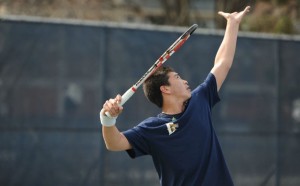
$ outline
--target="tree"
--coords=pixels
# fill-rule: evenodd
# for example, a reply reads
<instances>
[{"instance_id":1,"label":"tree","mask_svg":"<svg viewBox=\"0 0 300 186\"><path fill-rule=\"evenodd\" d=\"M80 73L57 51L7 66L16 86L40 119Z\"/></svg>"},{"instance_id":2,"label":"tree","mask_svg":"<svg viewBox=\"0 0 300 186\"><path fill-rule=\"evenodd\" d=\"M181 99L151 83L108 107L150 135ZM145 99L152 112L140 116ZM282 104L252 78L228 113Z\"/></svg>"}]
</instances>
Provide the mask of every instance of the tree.
<instances>
[{"instance_id":1,"label":"tree","mask_svg":"<svg viewBox=\"0 0 300 186\"><path fill-rule=\"evenodd\" d=\"M191 24L190 23L190 0L162 0L161 3L162 3L162 7L165 13L164 18L164 24L173 25L182 25L182 26Z\"/></svg>"}]
</instances>

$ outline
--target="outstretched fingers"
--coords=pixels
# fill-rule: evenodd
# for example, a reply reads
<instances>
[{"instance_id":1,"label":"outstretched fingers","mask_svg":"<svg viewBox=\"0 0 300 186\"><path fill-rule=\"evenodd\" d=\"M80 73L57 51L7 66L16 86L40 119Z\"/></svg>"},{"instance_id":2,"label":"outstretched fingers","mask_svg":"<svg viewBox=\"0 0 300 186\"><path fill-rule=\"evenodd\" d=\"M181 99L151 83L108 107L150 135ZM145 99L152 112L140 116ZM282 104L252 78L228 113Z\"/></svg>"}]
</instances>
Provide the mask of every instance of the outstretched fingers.
<instances>
[{"instance_id":1,"label":"outstretched fingers","mask_svg":"<svg viewBox=\"0 0 300 186\"><path fill-rule=\"evenodd\" d=\"M249 6L245 7L245 8L243 12L248 13L249 12L251 7Z\"/></svg>"},{"instance_id":2,"label":"outstretched fingers","mask_svg":"<svg viewBox=\"0 0 300 186\"><path fill-rule=\"evenodd\" d=\"M252 7L249 6L245 7L245 9L241 12L239 13L242 14L243 17L246 13L250 12L250 8Z\"/></svg>"},{"instance_id":3,"label":"outstretched fingers","mask_svg":"<svg viewBox=\"0 0 300 186\"><path fill-rule=\"evenodd\" d=\"M222 11L219 11L218 14L222 16L226 19L228 20L229 19L234 19L239 22L240 22L244 15L248 13L249 12L251 7L250 6L246 6L244 10L240 12L226 13Z\"/></svg>"}]
</instances>

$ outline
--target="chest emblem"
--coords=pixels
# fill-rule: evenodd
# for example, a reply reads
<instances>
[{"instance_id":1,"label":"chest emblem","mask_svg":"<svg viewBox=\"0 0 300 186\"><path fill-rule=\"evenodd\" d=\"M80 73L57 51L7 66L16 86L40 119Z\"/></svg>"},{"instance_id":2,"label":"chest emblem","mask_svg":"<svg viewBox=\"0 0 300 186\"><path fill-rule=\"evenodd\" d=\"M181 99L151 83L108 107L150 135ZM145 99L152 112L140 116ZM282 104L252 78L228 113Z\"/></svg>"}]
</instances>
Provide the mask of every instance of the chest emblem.
<instances>
[{"instance_id":1,"label":"chest emblem","mask_svg":"<svg viewBox=\"0 0 300 186\"><path fill-rule=\"evenodd\" d=\"M166 124L169 135L170 135L176 131L179 126L180 125L171 122Z\"/></svg>"}]
</instances>

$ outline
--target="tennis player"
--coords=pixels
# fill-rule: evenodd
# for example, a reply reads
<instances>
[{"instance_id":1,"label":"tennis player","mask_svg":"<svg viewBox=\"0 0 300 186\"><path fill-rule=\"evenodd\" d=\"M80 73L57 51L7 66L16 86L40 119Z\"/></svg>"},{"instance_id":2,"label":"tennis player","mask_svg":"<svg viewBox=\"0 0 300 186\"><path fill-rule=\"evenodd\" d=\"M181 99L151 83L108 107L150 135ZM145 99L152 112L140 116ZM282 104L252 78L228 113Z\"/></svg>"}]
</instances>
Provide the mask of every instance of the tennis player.
<instances>
[{"instance_id":1,"label":"tennis player","mask_svg":"<svg viewBox=\"0 0 300 186\"><path fill-rule=\"evenodd\" d=\"M144 92L147 98L156 105L161 108L162 112L156 116L145 119L135 127L123 132L119 131L115 124L117 117L122 111L123 107L119 106L121 99L120 95L106 101L100 113L103 137L108 150L117 151L127 151L130 157L134 158L145 155L151 155L162 186L230 186L234 185L225 161L223 155L220 145L212 124L211 115L212 109L216 103L220 101L218 93L232 65L236 47L239 25L243 17L250 10L249 6L240 12L229 13L219 12L219 14L227 20L227 24L224 37L216 55L214 65L204 82L191 91L187 81L183 79L170 67L161 67L143 83ZM107 117L104 112L109 112L112 117Z\"/></svg>"}]
</instances>

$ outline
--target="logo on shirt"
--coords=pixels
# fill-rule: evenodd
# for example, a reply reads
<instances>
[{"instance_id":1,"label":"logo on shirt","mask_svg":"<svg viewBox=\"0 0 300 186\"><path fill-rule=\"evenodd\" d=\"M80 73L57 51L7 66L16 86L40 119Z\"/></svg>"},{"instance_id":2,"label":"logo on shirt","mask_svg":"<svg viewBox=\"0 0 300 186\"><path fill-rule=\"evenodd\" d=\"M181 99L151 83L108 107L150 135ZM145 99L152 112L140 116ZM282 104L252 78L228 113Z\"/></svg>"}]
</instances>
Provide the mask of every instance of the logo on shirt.
<instances>
[{"instance_id":1,"label":"logo on shirt","mask_svg":"<svg viewBox=\"0 0 300 186\"><path fill-rule=\"evenodd\" d=\"M170 135L176 131L179 126L178 124L174 123L176 120L175 118L172 118L172 122L170 122L166 124L169 135Z\"/></svg>"}]
</instances>

